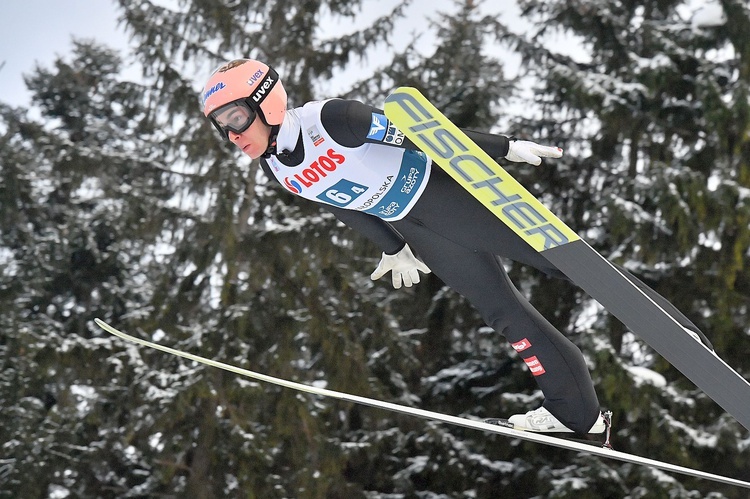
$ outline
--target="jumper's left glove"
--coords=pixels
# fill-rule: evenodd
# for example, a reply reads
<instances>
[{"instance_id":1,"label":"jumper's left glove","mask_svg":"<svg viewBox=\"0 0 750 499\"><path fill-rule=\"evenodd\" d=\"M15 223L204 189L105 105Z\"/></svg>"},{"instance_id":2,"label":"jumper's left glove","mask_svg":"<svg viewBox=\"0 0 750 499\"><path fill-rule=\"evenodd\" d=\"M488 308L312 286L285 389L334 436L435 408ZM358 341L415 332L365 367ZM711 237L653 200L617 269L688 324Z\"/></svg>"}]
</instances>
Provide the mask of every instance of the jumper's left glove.
<instances>
[{"instance_id":1,"label":"jumper's left glove","mask_svg":"<svg viewBox=\"0 0 750 499\"><path fill-rule=\"evenodd\" d=\"M541 164L541 158L544 157L558 158L562 156L563 152L561 148L545 146L539 145L533 142L514 139L510 139L509 144L509 150L505 158L510 161L517 162L525 162L537 166Z\"/></svg>"},{"instance_id":2,"label":"jumper's left glove","mask_svg":"<svg viewBox=\"0 0 750 499\"><path fill-rule=\"evenodd\" d=\"M375 280L379 279L389 271L392 271L392 284L395 289L399 289L403 283L407 288L420 282L419 271L426 274L432 271L422 262L416 258L407 244L397 253L393 255L383 254L378 266L371 275L371 279Z\"/></svg>"}]
</instances>

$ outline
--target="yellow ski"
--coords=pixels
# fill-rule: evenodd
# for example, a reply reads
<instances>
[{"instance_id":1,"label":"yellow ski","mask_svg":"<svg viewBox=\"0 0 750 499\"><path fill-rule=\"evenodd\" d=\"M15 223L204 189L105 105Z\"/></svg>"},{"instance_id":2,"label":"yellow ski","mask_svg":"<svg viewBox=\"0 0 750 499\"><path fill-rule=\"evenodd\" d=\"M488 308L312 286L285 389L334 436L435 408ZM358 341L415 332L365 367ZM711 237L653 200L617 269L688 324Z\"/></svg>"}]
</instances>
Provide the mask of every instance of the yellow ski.
<instances>
[{"instance_id":1,"label":"yellow ski","mask_svg":"<svg viewBox=\"0 0 750 499\"><path fill-rule=\"evenodd\" d=\"M579 239L578 235L541 203L487 154L451 122L414 88L401 87L387 98L385 105L385 112L388 118L398 126L408 122L407 128L401 130L431 158L447 171L453 178L537 251L541 251L572 242Z\"/></svg>"}]
</instances>

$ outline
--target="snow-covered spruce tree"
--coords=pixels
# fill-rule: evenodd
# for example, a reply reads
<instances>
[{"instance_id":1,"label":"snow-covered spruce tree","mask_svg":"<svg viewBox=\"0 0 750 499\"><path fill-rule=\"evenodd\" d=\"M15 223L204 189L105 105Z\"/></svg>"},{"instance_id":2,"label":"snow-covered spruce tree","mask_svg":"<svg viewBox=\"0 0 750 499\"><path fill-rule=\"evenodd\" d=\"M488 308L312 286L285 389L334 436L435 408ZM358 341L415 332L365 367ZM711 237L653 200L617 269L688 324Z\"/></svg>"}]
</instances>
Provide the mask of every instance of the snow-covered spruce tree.
<instances>
[{"instance_id":1,"label":"snow-covered spruce tree","mask_svg":"<svg viewBox=\"0 0 750 499\"><path fill-rule=\"evenodd\" d=\"M0 110L0 175L3 302L0 398L2 402L0 439L5 466L0 480L3 497L41 497L64 492L80 497L124 495L144 483L144 471L153 466L132 443L161 431L157 422L173 395L166 385L188 387L198 379L173 363L165 376L145 367L137 352L123 350L89 323L100 312L116 320L124 316L146 316L164 262L156 244L163 231L187 226L192 215L164 204L180 175L168 174L164 166L169 157L158 145L169 125L149 111L142 86L120 81L117 77L121 62L113 52L79 41L71 58L57 61L53 68L38 68L26 79L39 119L32 118L29 111L4 105Z\"/></svg>"},{"instance_id":2,"label":"snow-covered spruce tree","mask_svg":"<svg viewBox=\"0 0 750 499\"><path fill-rule=\"evenodd\" d=\"M663 267L643 252L681 253L663 240L646 246L648 231L662 230L661 211L645 206L651 218L635 220L621 204L657 187L627 178L629 133L618 137L620 121L591 130L584 122L607 123L611 101L561 77L572 61L543 49L542 39L514 41L541 82L538 106L511 125L502 60L487 44L506 31L469 0L423 24L410 18L408 30L393 31L406 5L360 25L361 2L184 1L173 3L121 0L122 19L137 44L135 55L146 71L145 85L123 84L116 56L83 44L72 58L38 71L28 80L43 116L40 122L8 106L2 109L0 155L3 237L4 336L0 341L2 415L0 493L35 497L51 493L106 497L176 495L190 497L393 497L606 496L676 494L682 487L628 467L415 420L262 385L114 341L90 327L90 317L101 316L124 329L184 349L285 378L456 414L495 415L529 408L534 384L499 336L484 327L472 308L432 276L419 287L397 293L368 279L380 252L308 203L299 202L258 175L256 166L219 141L201 116L196 94L210 69L225 59L246 56L269 60L283 76L293 104L330 96L327 87L341 88L340 72L377 54L389 54L390 42L431 29L436 36L435 50L420 56L411 47L340 93L378 104L394 85L417 85L461 126L510 132L568 148L569 158L543 169L517 168L513 171L577 228L600 227L589 235L601 250L621 248L621 261L647 261L649 268L633 268L669 296L671 279L691 284L690 265ZM575 339L592 353L604 405L631 416L616 442L643 453L710 466L683 431L667 430L658 408L667 407L691 424L680 401L649 384L636 387L622 365L640 360L614 336L609 349L594 349L583 335ZM519 267L513 273L548 317L561 328L584 323L586 308L568 284L547 282ZM701 101L718 100L712 123L724 130L712 147L721 158L745 136L725 118L741 111L724 101L743 78L732 76ZM549 28L573 33L562 2L543 2L525 12L528 19L546 19ZM725 27L698 30L708 41L696 53L742 37L741 15ZM741 318L743 273L735 270L734 288L727 288L728 325ZM739 459L732 425L715 433L728 443L719 447L728 465ZM672 8L635 14L666 28L679 18ZM607 27L612 16L578 2L573 6ZM607 232L610 219L637 227L639 246L625 237L626 227ZM742 194L742 170L732 181L719 181L723 193ZM591 73L617 74L601 51ZM602 157L600 130L606 129L617 153ZM694 314L718 308L708 300L696 309L682 301L681 308ZM708 424L716 422L710 402L698 398ZM627 439L639 426L653 431L637 442ZM713 222L719 238L727 225L713 211ZM353 21L342 36L325 27ZM665 366L654 366L671 380L680 379ZM713 256L702 263L730 270ZM598 321L591 328L609 332L611 326ZM627 21L625 33L646 21ZM735 172L729 162L716 171Z\"/></svg>"},{"instance_id":3,"label":"snow-covered spruce tree","mask_svg":"<svg viewBox=\"0 0 750 499\"><path fill-rule=\"evenodd\" d=\"M748 183L748 29L749 12L744 2L713 2L696 12L686 2L567 2L553 0L521 3L525 18L534 23L531 32L512 38L534 82L535 115L521 115L517 122L531 133L555 136L569 154L533 182L551 206L605 255L624 265L668 298L708 333L720 355L747 375L748 245L750 241ZM742 472L739 441L747 432L663 360L646 349L615 320L580 321L581 314L574 315L589 334L583 350L591 352L603 405L614 409L621 448L718 471L716 452L725 456L719 471L739 476ZM650 385L622 368L650 368L664 376L665 384ZM581 312L589 305L581 296Z\"/></svg>"}]
</instances>

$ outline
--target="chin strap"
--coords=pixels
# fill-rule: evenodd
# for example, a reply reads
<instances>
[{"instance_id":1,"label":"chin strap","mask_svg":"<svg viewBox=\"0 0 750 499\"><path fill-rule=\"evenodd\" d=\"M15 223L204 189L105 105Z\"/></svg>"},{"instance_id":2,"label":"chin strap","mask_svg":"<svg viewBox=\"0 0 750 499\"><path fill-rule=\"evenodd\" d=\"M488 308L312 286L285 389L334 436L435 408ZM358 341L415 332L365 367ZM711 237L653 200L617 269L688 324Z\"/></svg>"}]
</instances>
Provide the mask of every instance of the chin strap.
<instances>
[{"instance_id":1,"label":"chin strap","mask_svg":"<svg viewBox=\"0 0 750 499\"><path fill-rule=\"evenodd\" d=\"M272 125L269 136L268 147L265 152L260 156L265 159L271 156L276 154L277 142L277 137L280 129L280 125Z\"/></svg>"}]
</instances>

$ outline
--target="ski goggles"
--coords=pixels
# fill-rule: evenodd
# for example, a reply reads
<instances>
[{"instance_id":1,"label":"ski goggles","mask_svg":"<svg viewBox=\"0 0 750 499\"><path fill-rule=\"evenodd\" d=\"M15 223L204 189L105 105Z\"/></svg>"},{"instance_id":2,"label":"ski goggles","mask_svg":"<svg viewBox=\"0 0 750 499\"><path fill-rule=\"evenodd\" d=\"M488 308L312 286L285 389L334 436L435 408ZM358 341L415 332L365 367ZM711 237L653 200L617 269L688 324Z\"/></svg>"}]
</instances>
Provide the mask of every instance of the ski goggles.
<instances>
[{"instance_id":1,"label":"ski goggles","mask_svg":"<svg viewBox=\"0 0 750 499\"><path fill-rule=\"evenodd\" d=\"M255 120L257 116L257 112L246 101L246 99L241 99L224 105L209 114L209 118L215 127L226 140L229 140L229 132L240 134L249 128Z\"/></svg>"}]
</instances>

